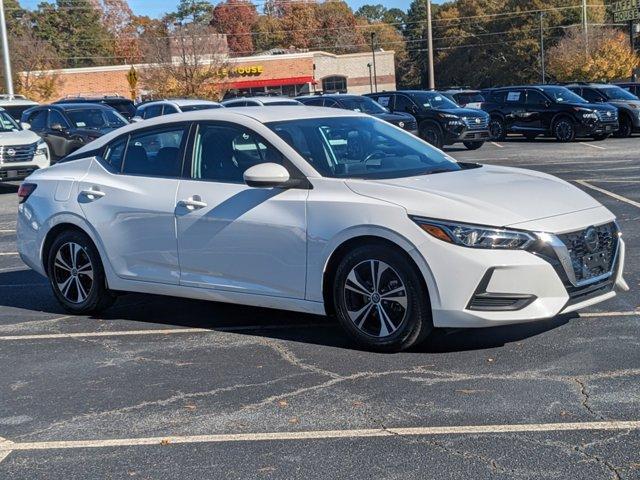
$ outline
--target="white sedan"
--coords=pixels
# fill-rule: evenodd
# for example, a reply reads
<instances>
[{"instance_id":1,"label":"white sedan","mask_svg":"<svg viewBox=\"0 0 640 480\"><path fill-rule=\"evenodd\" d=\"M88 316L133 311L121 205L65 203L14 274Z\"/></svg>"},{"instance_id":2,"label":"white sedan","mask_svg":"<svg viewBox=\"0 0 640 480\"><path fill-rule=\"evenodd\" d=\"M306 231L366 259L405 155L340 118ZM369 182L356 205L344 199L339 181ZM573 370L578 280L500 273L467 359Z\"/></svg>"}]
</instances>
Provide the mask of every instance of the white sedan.
<instances>
[{"instance_id":1,"label":"white sedan","mask_svg":"<svg viewBox=\"0 0 640 480\"><path fill-rule=\"evenodd\" d=\"M336 316L348 334L359 343L374 350L397 351L422 341L437 327L487 327L549 318L612 298L615 287L628 288L622 276L625 247L613 214L584 192L557 178L534 171L459 162L393 125L356 112L327 108L297 106L207 110L162 117L125 127L101 137L50 168L33 173L19 190L18 245L23 261L49 279L55 296L68 311L80 314L98 311L111 305L115 292L142 292L210 300Z\"/></svg>"}]
</instances>

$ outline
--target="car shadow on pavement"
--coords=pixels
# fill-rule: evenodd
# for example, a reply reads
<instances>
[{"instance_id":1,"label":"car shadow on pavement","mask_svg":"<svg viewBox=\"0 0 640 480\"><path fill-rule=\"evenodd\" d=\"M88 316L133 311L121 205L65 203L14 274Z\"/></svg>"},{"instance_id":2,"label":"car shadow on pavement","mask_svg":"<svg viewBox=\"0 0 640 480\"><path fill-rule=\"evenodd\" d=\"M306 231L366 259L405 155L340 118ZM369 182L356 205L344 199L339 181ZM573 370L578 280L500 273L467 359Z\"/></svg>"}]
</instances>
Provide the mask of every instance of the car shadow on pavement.
<instances>
[{"instance_id":1,"label":"car shadow on pavement","mask_svg":"<svg viewBox=\"0 0 640 480\"><path fill-rule=\"evenodd\" d=\"M122 294L112 307L97 315L87 318L87 323L96 320L110 323L110 329L115 331L165 327L200 328L268 338L279 340L353 350L363 350L348 339L335 319L324 316L182 298L140 294ZM530 338L565 325L574 315L564 315L548 320L516 325L477 329L437 329L426 342L409 350L410 353L443 353L495 348ZM55 299L45 278L30 269L0 273L0 308L5 307L59 314L66 314Z\"/></svg>"},{"instance_id":2,"label":"car shadow on pavement","mask_svg":"<svg viewBox=\"0 0 640 480\"><path fill-rule=\"evenodd\" d=\"M6 183L0 182L0 194L8 194L17 193L18 189L19 189L19 185L17 184Z\"/></svg>"}]
</instances>

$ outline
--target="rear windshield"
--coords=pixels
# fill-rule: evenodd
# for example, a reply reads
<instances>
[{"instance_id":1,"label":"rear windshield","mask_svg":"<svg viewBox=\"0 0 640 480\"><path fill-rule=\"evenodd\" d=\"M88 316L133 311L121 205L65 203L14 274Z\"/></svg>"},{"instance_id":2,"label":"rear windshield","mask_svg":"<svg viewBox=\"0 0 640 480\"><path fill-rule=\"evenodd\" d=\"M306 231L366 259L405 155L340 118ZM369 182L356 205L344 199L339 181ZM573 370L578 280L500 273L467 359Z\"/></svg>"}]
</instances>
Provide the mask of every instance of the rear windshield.
<instances>
[{"instance_id":1,"label":"rear windshield","mask_svg":"<svg viewBox=\"0 0 640 480\"><path fill-rule=\"evenodd\" d=\"M221 108L221 105L211 104L201 104L199 105L191 105L181 106L180 108L182 112L194 111L210 109L214 109Z\"/></svg>"},{"instance_id":2,"label":"rear windshield","mask_svg":"<svg viewBox=\"0 0 640 480\"><path fill-rule=\"evenodd\" d=\"M20 120L23 112L28 109L33 107L35 104L33 105L23 105L7 106L3 106L4 110L16 120Z\"/></svg>"}]
</instances>

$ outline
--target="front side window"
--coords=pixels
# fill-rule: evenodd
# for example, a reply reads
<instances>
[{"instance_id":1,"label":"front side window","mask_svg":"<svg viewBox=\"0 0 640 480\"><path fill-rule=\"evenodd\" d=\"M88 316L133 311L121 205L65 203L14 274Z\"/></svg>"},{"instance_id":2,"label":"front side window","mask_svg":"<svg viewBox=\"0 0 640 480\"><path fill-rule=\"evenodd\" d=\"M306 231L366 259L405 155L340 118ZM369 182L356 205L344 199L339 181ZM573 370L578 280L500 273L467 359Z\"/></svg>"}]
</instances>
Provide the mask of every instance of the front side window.
<instances>
[{"instance_id":1,"label":"front side window","mask_svg":"<svg viewBox=\"0 0 640 480\"><path fill-rule=\"evenodd\" d=\"M595 90L593 89L584 88L582 91L581 97L591 103L602 103L604 100L603 96Z\"/></svg>"},{"instance_id":2,"label":"front side window","mask_svg":"<svg viewBox=\"0 0 640 480\"><path fill-rule=\"evenodd\" d=\"M178 113L178 109L173 106L174 105L165 104L163 110L163 115L173 114L174 113Z\"/></svg>"},{"instance_id":3,"label":"front side window","mask_svg":"<svg viewBox=\"0 0 640 480\"><path fill-rule=\"evenodd\" d=\"M411 112L415 108L415 104L407 97L403 95L396 95L395 102L394 111L407 112Z\"/></svg>"},{"instance_id":4,"label":"front side window","mask_svg":"<svg viewBox=\"0 0 640 480\"><path fill-rule=\"evenodd\" d=\"M390 108L392 107L391 100L391 96L387 95L381 95L383 96L374 97L375 101L376 101L382 106L386 108Z\"/></svg>"},{"instance_id":5,"label":"front side window","mask_svg":"<svg viewBox=\"0 0 640 480\"><path fill-rule=\"evenodd\" d=\"M371 117L336 117L332 118L306 119L275 122L266 125L290 145L321 174L326 177L349 178L395 178L461 170L463 167L446 154L437 150L410 134L399 130L384 122Z\"/></svg>"},{"instance_id":6,"label":"front side window","mask_svg":"<svg viewBox=\"0 0 640 480\"><path fill-rule=\"evenodd\" d=\"M324 100L323 98L315 98L311 99L305 100L302 102L306 105L311 106L323 106Z\"/></svg>"},{"instance_id":7,"label":"front side window","mask_svg":"<svg viewBox=\"0 0 640 480\"><path fill-rule=\"evenodd\" d=\"M186 105L181 107L182 112L195 111L221 108L221 106L220 105L212 104L203 104L201 105Z\"/></svg>"},{"instance_id":8,"label":"front side window","mask_svg":"<svg viewBox=\"0 0 640 480\"><path fill-rule=\"evenodd\" d=\"M51 110L49 114L49 121L48 119L49 128L56 124L60 125L64 128L69 128L68 122L67 121L59 111L55 110Z\"/></svg>"},{"instance_id":9,"label":"front side window","mask_svg":"<svg viewBox=\"0 0 640 480\"><path fill-rule=\"evenodd\" d=\"M528 90L527 95L527 99L526 104L532 106L545 106L547 101L546 97L538 91L534 90Z\"/></svg>"},{"instance_id":10,"label":"front side window","mask_svg":"<svg viewBox=\"0 0 640 480\"><path fill-rule=\"evenodd\" d=\"M244 127L221 124L203 124L198 127L195 139L193 153L191 171L191 178L199 180L209 180L225 182L242 183L245 170L257 164L272 162L282 164L283 160L282 154L258 135Z\"/></svg>"},{"instance_id":11,"label":"front side window","mask_svg":"<svg viewBox=\"0 0 640 480\"><path fill-rule=\"evenodd\" d=\"M506 95L506 102L509 103L524 103L524 92L519 90L516 90L512 91L508 91Z\"/></svg>"},{"instance_id":12,"label":"front side window","mask_svg":"<svg viewBox=\"0 0 640 480\"><path fill-rule=\"evenodd\" d=\"M124 166L122 170L124 174L166 177L180 177L182 168L182 156L183 142L186 138L185 127L181 127L174 129L158 131L149 131L131 135L129 140L124 159Z\"/></svg>"},{"instance_id":13,"label":"front side window","mask_svg":"<svg viewBox=\"0 0 640 480\"><path fill-rule=\"evenodd\" d=\"M38 131L46 129L47 115L47 110L42 109L30 114L27 120L33 130Z\"/></svg>"}]
</instances>

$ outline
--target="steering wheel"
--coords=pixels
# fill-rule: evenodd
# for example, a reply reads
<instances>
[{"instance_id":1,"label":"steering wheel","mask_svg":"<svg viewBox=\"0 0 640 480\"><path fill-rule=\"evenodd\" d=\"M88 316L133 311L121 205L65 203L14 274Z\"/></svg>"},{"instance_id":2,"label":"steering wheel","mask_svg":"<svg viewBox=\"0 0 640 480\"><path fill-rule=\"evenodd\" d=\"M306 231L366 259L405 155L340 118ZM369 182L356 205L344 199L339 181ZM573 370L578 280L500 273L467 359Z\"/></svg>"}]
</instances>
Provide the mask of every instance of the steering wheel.
<instances>
[{"instance_id":1,"label":"steering wheel","mask_svg":"<svg viewBox=\"0 0 640 480\"><path fill-rule=\"evenodd\" d=\"M383 157L386 153L380 150L375 150L369 154L364 158L363 162L366 167L367 162L373 160L378 157Z\"/></svg>"}]
</instances>

